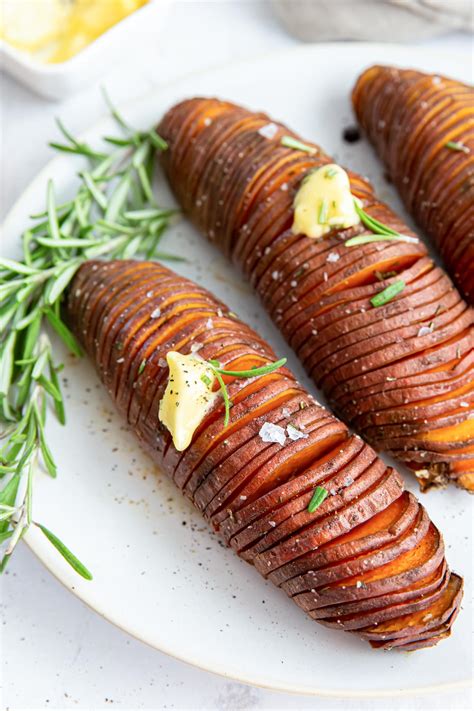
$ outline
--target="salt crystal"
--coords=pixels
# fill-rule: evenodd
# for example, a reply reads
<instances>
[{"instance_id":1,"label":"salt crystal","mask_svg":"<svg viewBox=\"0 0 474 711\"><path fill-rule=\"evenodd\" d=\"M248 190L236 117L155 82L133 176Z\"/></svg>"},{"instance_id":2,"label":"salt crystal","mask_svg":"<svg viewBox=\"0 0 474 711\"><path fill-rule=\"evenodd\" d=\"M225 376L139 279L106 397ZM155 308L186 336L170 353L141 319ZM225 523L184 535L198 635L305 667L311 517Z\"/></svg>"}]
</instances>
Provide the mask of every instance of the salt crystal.
<instances>
[{"instance_id":1,"label":"salt crystal","mask_svg":"<svg viewBox=\"0 0 474 711\"><path fill-rule=\"evenodd\" d=\"M288 185L286 182L282 184L280 188L283 191L288 191Z\"/></svg>"},{"instance_id":2,"label":"salt crystal","mask_svg":"<svg viewBox=\"0 0 474 711\"><path fill-rule=\"evenodd\" d=\"M206 322L206 328L211 329L213 326L213 322L211 318L209 318Z\"/></svg>"},{"instance_id":3,"label":"salt crystal","mask_svg":"<svg viewBox=\"0 0 474 711\"><path fill-rule=\"evenodd\" d=\"M276 525L277 525L275 521L270 521L268 522L271 527L276 527Z\"/></svg>"},{"instance_id":4,"label":"salt crystal","mask_svg":"<svg viewBox=\"0 0 474 711\"><path fill-rule=\"evenodd\" d=\"M260 135L268 139L270 139L274 138L278 130L278 128L276 124L271 122L261 127L258 131L259 135Z\"/></svg>"},{"instance_id":5,"label":"salt crystal","mask_svg":"<svg viewBox=\"0 0 474 711\"><path fill-rule=\"evenodd\" d=\"M126 360L124 359L126 358L122 357L118 359L117 358L116 363L122 363Z\"/></svg>"},{"instance_id":6,"label":"salt crystal","mask_svg":"<svg viewBox=\"0 0 474 711\"><path fill-rule=\"evenodd\" d=\"M297 286L297 282L296 280L292 280L290 283L290 285L293 289L294 288Z\"/></svg>"},{"instance_id":7,"label":"salt crystal","mask_svg":"<svg viewBox=\"0 0 474 711\"><path fill-rule=\"evenodd\" d=\"M150 318L153 319L159 318L161 314L161 310L158 306L150 315Z\"/></svg>"},{"instance_id":8,"label":"salt crystal","mask_svg":"<svg viewBox=\"0 0 474 711\"><path fill-rule=\"evenodd\" d=\"M336 262L340 259L340 255L338 253L334 252L330 252L326 260L327 262L332 263Z\"/></svg>"},{"instance_id":9,"label":"salt crystal","mask_svg":"<svg viewBox=\"0 0 474 711\"><path fill-rule=\"evenodd\" d=\"M162 368L167 367L167 363L166 359L162 358L161 357L158 361L158 366Z\"/></svg>"},{"instance_id":10,"label":"salt crystal","mask_svg":"<svg viewBox=\"0 0 474 711\"><path fill-rule=\"evenodd\" d=\"M323 275L324 281L327 282L328 280L328 276L327 272L324 272Z\"/></svg>"},{"instance_id":11,"label":"salt crystal","mask_svg":"<svg viewBox=\"0 0 474 711\"><path fill-rule=\"evenodd\" d=\"M289 424L286 429L287 429L288 436L291 440L296 441L296 440L308 438L309 435L302 432L291 424Z\"/></svg>"},{"instance_id":12,"label":"salt crystal","mask_svg":"<svg viewBox=\"0 0 474 711\"><path fill-rule=\"evenodd\" d=\"M277 443L282 446L285 444L286 438L285 432L284 428L269 422L265 422L260 429L259 434L260 437L263 442Z\"/></svg>"},{"instance_id":13,"label":"salt crystal","mask_svg":"<svg viewBox=\"0 0 474 711\"><path fill-rule=\"evenodd\" d=\"M363 585L364 584L360 581L357 581L356 584L356 588L361 588Z\"/></svg>"},{"instance_id":14,"label":"salt crystal","mask_svg":"<svg viewBox=\"0 0 474 711\"><path fill-rule=\"evenodd\" d=\"M460 404L460 406L464 408L468 408L469 407L469 403L465 401L461 401Z\"/></svg>"},{"instance_id":15,"label":"salt crystal","mask_svg":"<svg viewBox=\"0 0 474 711\"><path fill-rule=\"evenodd\" d=\"M419 330L417 334L418 337L422 337L428 335L430 335L432 333L433 329L431 326L422 326Z\"/></svg>"},{"instance_id":16,"label":"salt crystal","mask_svg":"<svg viewBox=\"0 0 474 711\"><path fill-rule=\"evenodd\" d=\"M146 291L146 296L147 298L151 298L153 295L153 291L148 291L147 293Z\"/></svg>"},{"instance_id":17,"label":"salt crystal","mask_svg":"<svg viewBox=\"0 0 474 711\"><path fill-rule=\"evenodd\" d=\"M212 123L212 119L208 117L207 116L204 120L204 125L207 126L211 125Z\"/></svg>"},{"instance_id":18,"label":"salt crystal","mask_svg":"<svg viewBox=\"0 0 474 711\"><path fill-rule=\"evenodd\" d=\"M273 271L271 275L273 280L277 280L279 277L279 272L275 270L276 271Z\"/></svg>"},{"instance_id":19,"label":"salt crystal","mask_svg":"<svg viewBox=\"0 0 474 711\"><path fill-rule=\"evenodd\" d=\"M248 497L244 495L240 495L240 500L245 501L247 498Z\"/></svg>"},{"instance_id":20,"label":"salt crystal","mask_svg":"<svg viewBox=\"0 0 474 711\"><path fill-rule=\"evenodd\" d=\"M284 408L283 407L282 412L283 417L287 418L291 416L291 413L289 409L288 408Z\"/></svg>"}]
</instances>

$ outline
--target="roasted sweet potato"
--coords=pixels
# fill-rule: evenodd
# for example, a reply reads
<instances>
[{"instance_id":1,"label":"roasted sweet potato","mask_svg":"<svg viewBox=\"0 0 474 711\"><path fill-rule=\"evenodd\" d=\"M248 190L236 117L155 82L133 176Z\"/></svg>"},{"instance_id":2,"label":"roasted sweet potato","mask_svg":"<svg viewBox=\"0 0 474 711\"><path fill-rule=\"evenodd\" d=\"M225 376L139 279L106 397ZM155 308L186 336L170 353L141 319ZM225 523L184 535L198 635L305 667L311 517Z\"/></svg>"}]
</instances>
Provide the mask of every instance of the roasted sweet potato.
<instances>
[{"instance_id":1,"label":"roasted sweet potato","mask_svg":"<svg viewBox=\"0 0 474 711\"><path fill-rule=\"evenodd\" d=\"M223 399L218 397L195 432L189 448L178 453L169 434L158 418L158 406L169 378L165 355L172 349L187 355L199 349L199 357L218 360L230 369L249 368L275 360L273 350L208 292L154 262L86 262L76 275L67 295L64 315L93 362L116 405L156 463L196 506L229 546L294 599L310 616L328 626L360 634L373 645L404 650L430 646L448 635L461 599L462 579L448 571L441 536L418 501L405 490L400 475L382 462L371 448L320 405L302 387L286 367L253 379L228 378L228 389L233 402L229 424L225 427ZM296 426L305 436L281 444L263 441L259 433L264 421ZM312 514L307 509L316 485L326 489L328 496Z\"/></svg>"},{"instance_id":2,"label":"roasted sweet potato","mask_svg":"<svg viewBox=\"0 0 474 711\"><path fill-rule=\"evenodd\" d=\"M359 77L352 94L353 104L358 120L385 164L390 178L398 189L407 207L422 228L435 242L453 279L470 304L474 304L474 89L470 86L442 76L384 66L372 66Z\"/></svg>"},{"instance_id":3,"label":"roasted sweet potato","mask_svg":"<svg viewBox=\"0 0 474 711\"><path fill-rule=\"evenodd\" d=\"M272 122L268 117L216 99L190 99L170 109L157 128L170 147L159 157L177 198L192 221L236 263L259 294L269 313L340 417L355 428L375 448L392 454L415 473L423 489L452 482L474 492L474 416L473 314L446 274L430 260L423 242L383 241L347 248L344 239L368 231L362 224L343 230L334 228L323 240L292 233L293 199L305 175L332 160L317 145L306 142L307 151L282 146L283 135L302 140L282 124ZM350 172L351 192L361 200L367 213L399 232L410 235L410 230L389 208L377 199L368 181ZM402 293L384 305L374 309L370 298L400 278L406 283Z\"/></svg>"}]
</instances>

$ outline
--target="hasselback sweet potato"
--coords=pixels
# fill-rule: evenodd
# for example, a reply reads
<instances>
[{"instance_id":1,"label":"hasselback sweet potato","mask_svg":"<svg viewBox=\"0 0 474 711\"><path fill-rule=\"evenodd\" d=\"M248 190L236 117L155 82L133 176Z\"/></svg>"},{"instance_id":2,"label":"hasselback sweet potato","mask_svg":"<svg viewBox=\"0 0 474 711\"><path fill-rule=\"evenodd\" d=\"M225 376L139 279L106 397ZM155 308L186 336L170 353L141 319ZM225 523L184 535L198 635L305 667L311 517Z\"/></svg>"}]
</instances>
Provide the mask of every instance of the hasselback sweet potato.
<instances>
[{"instance_id":1,"label":"hasselback sweet potato","mask_svg":"<svg viewBox=\"0 0 474 711\"><path fill-rule=\"evenodd\" d=\"M386 166L389 175L399 191L408 209L437 246L451 275L468 302L474 305L474 88L465 84L442 76L384 66L372 66L360 76L354 88L352 96L354 109L358 119Z\"/></svg>"},{"instance_id":2,"label":"hasselback sweet potato","mask_svg":"<svg viewBox=\"0 0 474 711\"><path fill-rule=\"evenodd\" d=\"M363 224L347 229L333 229L321 240L292 232L294 198L304 178L313 170L333 161L316 144L306 143L302 150L284 146L283 135L301 141L298 135L263 114L256 114L222 100L197 98L185 101L170 109L157 128L170 147L159 157L175 194L190 219L237 264L259 294L267 310L339 416L356 429L373 447L390 453L414 471L423 489L452 481L471 492L474 488L474 389L473 314L442 269L434 264L421 241L381 241L346 248L345 240L368 230ZM351 191L362 203L366 212L399 233L414 235L391 210L377 199L368 180L349 172ZM398 279L406 282L403 291L384 305L374 308L370 298Z\"/></svg>"},{"instance_id":3,"label":"hasselback sweet potato","mask_svg":"<svg viewBox=\"0 0 474 711\"><path fill-rule=\"evenodd\" d=\"M373 450L312 398L285 367L253 379L225 377L233 404L229 424L225 426L223 398L216 398L195 432L189 447L179 453L158 416L169 373L165 358L170 349L185 354L198 352L203 360L215 359L228 369L249 369L275 360L275 354L261 338L204 289L152 262L87 262L80 268L69 290L65 311L66 319L95 364L113 400L155 462L202 513L229 546L294 599L299 606L320 623L358 634L375 646L407 650L430 645L448 635L462 596L462 579L448 570L441 536L418 501L404 489L402 477L379 459ZM292 424L304 435L294 440L288 437L284 444L263 441L259 431L264 423ZM314 512L307 510L316 486L324 488L328 496Z\"/></svg>"}]
</instances>

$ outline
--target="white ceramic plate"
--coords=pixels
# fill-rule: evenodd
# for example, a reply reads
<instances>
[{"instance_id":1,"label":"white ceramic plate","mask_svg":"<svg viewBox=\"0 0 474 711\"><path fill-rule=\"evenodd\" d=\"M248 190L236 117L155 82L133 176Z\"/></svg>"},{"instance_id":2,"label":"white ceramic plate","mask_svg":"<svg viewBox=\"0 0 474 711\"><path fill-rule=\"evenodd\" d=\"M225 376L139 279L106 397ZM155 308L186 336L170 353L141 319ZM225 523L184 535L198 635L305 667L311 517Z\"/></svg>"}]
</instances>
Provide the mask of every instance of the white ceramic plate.
<instances>
[{"instance_id":1,"label":"white ceramic plate","mask_svg":"<svg viewBox=\"0 0 474 711\"><path fill-rule=\"evenodd\" d=\"M310 621L283 593L263 581L253 569L222 546L198 515L151 463L118 418L90 363L66 357L65 386L69 422L65 429L50 421L48 434L60 468L56 482L43 475L37 478L34 515L58 533L94 573L94 582L85 582L73 573L36 529L27 534L27 542L53 574L93 609L134 636L167 653L195 665L235 679L280 690L327 695L385 695L467 685L472 671L472 548L471 499L462 491L433 492L422 499L445 535L449 562L466 577L466 599L451 638L433 649L410 655L378 652L353 637L325 629ZM383 179L381 167L364 141L349 147L341 139L341 129L352 122L348 92L361 69L376 61L440 71L469 80L469 58L404 47L348 44L308 47L188 77L123 109L128 118L144 128L156 122L169 105L191 95L216 95L267 111L321 144L339 160L371 176L383 197L400 206L393 191ZM290 355L290 364L306 383L302 370L248 288L233 269L184 221L166 237L165 248L191 257L191 262L178 270L210 288L270 341L278 354ZM24 193L6 220L5 251L12 256L18 249L19 234L28 223L27 215L43 208L47 178L52 177L63 196L72 190L78 165L67 156L53 160ZM108 118L84 136L93 142L113 129ZM162 204L171 200L161 179L159 188Z\"/></svg>"}]
</instances>

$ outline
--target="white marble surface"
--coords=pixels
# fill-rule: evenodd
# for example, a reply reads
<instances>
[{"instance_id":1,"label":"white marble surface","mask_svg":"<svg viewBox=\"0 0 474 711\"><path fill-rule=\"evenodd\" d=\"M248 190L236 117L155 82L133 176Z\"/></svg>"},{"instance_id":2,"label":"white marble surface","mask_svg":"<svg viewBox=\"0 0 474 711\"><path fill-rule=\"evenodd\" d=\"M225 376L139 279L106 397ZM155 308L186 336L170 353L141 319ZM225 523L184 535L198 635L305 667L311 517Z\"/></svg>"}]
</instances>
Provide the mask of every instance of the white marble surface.
<instances>
[{"instance_id":1,"label":"white marble surface","mask_svg":"<svg viewBox=\"0 0 474 711\"><path fill-rule=\"evenodd\" d=\"M190 667L141 644L110 625L76 599L49 575L25 547L20 547L1 581L1 614L0 653L2 664L2 695L0 707L8 709L93 709L122 708L241 711L253 709L448 709L471 709L473 700L469 690L414 698L347 700L300 697L244 686ZM118 64L107 69L102 80L118 103L131 99L187 73L247 57L293 46L298 43L285 34L273 17L269 2L177 0L170 13L164 33L156 38L151 34ZM59 114L73 131L82 132L104 112L97 84L60 104L50 103L31 94L8 78L0 75L2 176L0 216L4 215L51 154L46 142L55 135L53 120ZM429 43L444 49L463 47L466 52L472 51L472 41L467 35L453 34Z\"/></svg>"}]
</instances>

